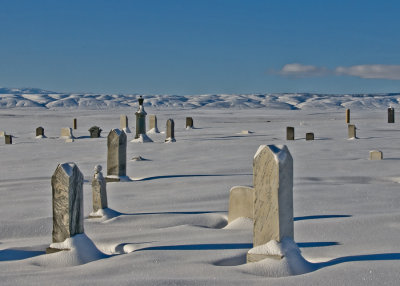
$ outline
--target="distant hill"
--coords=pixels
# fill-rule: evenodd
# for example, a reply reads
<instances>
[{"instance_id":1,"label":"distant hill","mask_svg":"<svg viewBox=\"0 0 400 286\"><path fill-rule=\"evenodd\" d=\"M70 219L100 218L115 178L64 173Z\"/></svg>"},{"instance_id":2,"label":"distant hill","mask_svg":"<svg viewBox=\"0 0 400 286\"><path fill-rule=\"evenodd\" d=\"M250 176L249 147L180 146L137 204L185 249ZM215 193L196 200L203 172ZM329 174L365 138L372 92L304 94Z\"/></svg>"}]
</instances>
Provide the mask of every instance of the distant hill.
<instances>
[{"instance_id":1,"label":"distant hill","mask_svg":"<svg viewBox=\"0 0 400 286\"><path fill-rule=\"evenodd\" d=\"M244 109L259 108L292 110L317 108L322 110L347 108L356 109L369 109L386 108L390 106L399 107L400 93L380 94L370 94L340 95L305 93L284 93L282 94L260 94L232 95L222 94L190 95L143 95L145 99L145 106L163 109L174 108L190 109L203 108L229 108ZM11 108L27 108L29 107L51 109L67 108L90 109L107 109L136 107L138 94L126 95L122 95L63 93L48 91L35 88L0 88L0 109Z\"/></svg>"}]
</instances>

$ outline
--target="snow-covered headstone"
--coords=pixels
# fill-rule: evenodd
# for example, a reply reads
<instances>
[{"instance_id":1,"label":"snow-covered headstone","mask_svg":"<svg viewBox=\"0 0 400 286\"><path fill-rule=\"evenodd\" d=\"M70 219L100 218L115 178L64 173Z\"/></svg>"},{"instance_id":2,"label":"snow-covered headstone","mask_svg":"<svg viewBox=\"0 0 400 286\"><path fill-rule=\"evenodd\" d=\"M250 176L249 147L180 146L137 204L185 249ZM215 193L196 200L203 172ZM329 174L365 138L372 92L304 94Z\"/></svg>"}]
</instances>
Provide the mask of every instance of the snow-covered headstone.
<instances>
[{"instance_id":1,"label":"snow-covered headstone","mask_svg":"<svg viewBox=\"0 0 400 286\"><path fill-rule=\"evenodd\" d=\"M72 129L67 127L68 128L62 128L61 131L61 137L59 138L66 139L73 139L74 137L72 133Z\"/></svg>"},{"instance_id":2,"label":"snow-covered headstone","mask_svg":"<svg viewBox=\"0 0 400 286\"><path fill-rule=\"evenodd\" d=\"M287 127L286 130L286 139L289 140L293 140L295 139L295 135L294 131L295 133L294 127Z\"/></svg>"},{"instance_id":3,"label":"snow-covered headstone","mask_svg":"<svg viewBox=\"0 0 400 286\"><path fill-rule=\"evenodd\" d=\"M128 119L127 115L120 115L120 128L126 133L131 133L130 128L129 130Z\"/></svg>"},{"instance_id":4,"label":"snow-covered headstone","mask_svg":"<svg viewBox=\"0 0 400 286\"><path fill-rule=\"evenodd\" d=\"M156 115L149 115L149 133L159 133L159 132L157 124L157 119Z\"/></svg>"},{"instance_id":5,"label":"snow-covered headstone","mask_svg":"<svg viewBox=\"0 0 400 286\"><path fill-rule=\"evenodd\" d=\"M137 139L139 138L141 134L146 135L146 116L147 114L144 109L143 102L144 100L142 96L140 96L138 100L139 106L139 107L136 113L135 112L136 118L136 132L135 139Z\"/></svg>"},{"instance_id":6,"label":"snow-covered headstone","mask_svg":"<svg viewBox=\"0 0 400 286\"><path fill-rule=\"evenodd\" d=\"M104 209L108 207L107 199L106 186L106 181L102 173L102 169L101 165L97 165L93 168L95 172L92 181L92 186L93 208L93 214L90 215L90 217L96 217L95 213L100 209Z\"/></svg>"},{"instance_id":7,"label":"snow-covered headstone","mask_svg":"<svg viewBox=\"0 0 400 286\"><path fill-rule=\"evenodd\" d=\"M346 123L349 124L350 122L350 109L346 109Z\"/></svg>"},{"instance_id":8,"label":"snow-covered headstone","mask_svg":"<svg viewBox=\"0 0 400 286\"><path fill-rule=\"evenodd\" d=\"M306 133L306 141L310 141L314 140L314 133L310 132L308 133Z\"/></svg>"},{"instance_id":9,"label":"snow-covered headstone","mask_svg":"<svg viewBox=\"0 0 400 286\"><path fill-rule=\"evenodd\" d=\"M369 159L372 160L381 160L383 159L383 155L382 151L377 150L373 150L369 152Z\"/></svg>"},{"instance_id":10,"label":"snow-covered headstone","mask_svg":"<svg viewBox=\"0 0 400 286\"><path fill-rule=\"evenodd\" d=\"M52 241L54 243L62 242L68 238L84 232L83 217L83 176L76 164L71 162L58 165L51 179L52 191L53 224Z\"/></svg>"},{"instance_id":11,"label":"snow-covered headstone","mask_svg":"<svg viewBox=\"0 0 400 286\"><path fill-rule=\"evenodd\" d=\"M255 191L254 200L254 212L253 245L254 248L267 243L272 240L280 243L284 237L294 240L293 207L293 160L289 151L285 145L281 146L271 145L261 145L254 157L253 164L253 182ZM263 257L256 253L249 252L247 256L247 262L253 262L267 257Z\"/></svg>"},{"instance_id":12,"label":"snow-covered headstone","mask_svg":"<svg viewBox=\"0 0 400 286\"><path fill-rule=\"evenodd\" d=\"M229 199L228 222L229 223L240 217L248 218L253 219L254 203L254 188L243 186L236 186L231 188L230 193Z\"/></svg>"},{"instance_id":13,"label":"snow-covered headstone","mask_svg":"<svg viewBox=\"0 0 400 286\"><path fill-rule=\"evenodd\" d=\"M165 142L174 142L176 141L174 135L174 123L173 119L168 119L166 123L166 137Z\"/></svg>"},{"instance_id":14,"label":"snow-covered headstone","mask_svg":"<svg viewBox=\"0 0 400 286\"><path fill-rule=\"evenodd\" d=\"M37 127L36 130L36 137L44 137L44 128L42 127Z\"/></svg>"},{"instance_id":15,"label":"snow-covered headstone","mask_svg":"<svg viewBox=\"0 0 400 286\"><path fill-rule=\"evenodd\" d=\"M389 107L388 110L388 123L394 123L395 121L395 112L393 107Z\"/></svg>"},{"instance_id":16,"label":"snow-covered headstone","mask_svg":"<svg viewBox=\"0 0 400 286\"><path fill-rule=\"evenodd\" d=\"M193 118L191 117L186 117L186 129L190 129L193 128Z\"/></svg>"},{"instance_id":17,"label":"snow-covered headstone","mask_svg":"<svg viewBox=\"0 0 400 286\"><path fill-rule=\"evenodd\" d=\"M356 138L356 126L352 124L348 124L348 139L352 139Z\"/></svg>"},{"instance_id":18,"label":"snow-covered headstone","mask_svg":"<svg viewBox=\"0 0 400 286\"><path fill-rule=\"evenodd\" d=\"M107 181L119 181L121 176L126 176L126 160L127 138L125 132L118 129L112 129L108 135L107 140L108 153L107 154Z\"/></svg>"}]
</instances>

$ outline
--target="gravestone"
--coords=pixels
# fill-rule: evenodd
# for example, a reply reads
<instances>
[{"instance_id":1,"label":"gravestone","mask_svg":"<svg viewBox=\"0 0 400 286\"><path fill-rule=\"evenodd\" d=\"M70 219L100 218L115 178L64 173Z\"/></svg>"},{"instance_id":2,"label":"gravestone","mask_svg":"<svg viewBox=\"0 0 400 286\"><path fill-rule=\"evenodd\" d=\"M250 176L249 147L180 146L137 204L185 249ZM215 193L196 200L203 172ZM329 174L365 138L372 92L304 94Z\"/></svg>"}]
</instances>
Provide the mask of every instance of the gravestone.
<instances>
[{"instance_id":1,"label":"gravestone","mask_svg":"<svg viewBox=\"0 0 400 286\"><path fill-rule=\"evenodd\" d=\"M186 117L186 129L190 129L193 128L193 118L191 117Z\"/></svg>"},{"instance_id":2,"label":"gravestone","mask_svg":"<svg viewBox=\"0 0 400 286\"><path fill-rule=\"evenodd\" d=\"M166 123L166 137L165 142L174 142L176 141L174 135L174 123L173 119L168 119Z\"/></svg>"},{"instance_id":3,"label":"gravestone","mask_svg":"<svg viewBox=\"0 0 400 286\"><path fill-rule=\"evenodd\" d=\"M6 134L4 131L0 131L0 137L4 137Z\"/></svg>"},{"instance_id":4,"label":"gravestone","mask_svg":"<svg viewBox=\"0 0 400 286\"><path fill-rule=\"evenodd\" d=\"M91 127L88 131L90 132L90 137L93 138L99 138L101 133L102 129L96 126Z\"/></svg>"},{"instance_id":5,"label":"gravestone","mask_svg":"<svg viewBox=\"0 0 400 286\"><path fill-rule=\"evenodd\" d=\"M101 171L102 171L102 167L100 165L96 165L94 168L95 173L92 180L92 186L93 208L93 214L90 215L91 218L98 217L102 217L100 216L95 214L98 210L107 208L108 206L107 200L106 185L106 181Z\"/></svg>"},{"instance_id":6,"label":"gravestone","mask_svg":"<svg viewBox=\"0 0 400 286\"><path fill-rule=\"evenodd\" d=\"M157 119L156 115L149 115L149 132L155 133L159 133L158 127L157 124Z\"/></svg>"},{"instance_id":7,"label":"gravestone","mask_svg":"<svg viewBox=\"0 0 400 286\"><path fill-rule=\"evenodd\" d=\"M348 127L348 139L352 139L356 138L356 126L352 124L349 124Z\"/></svg>"},{"instance_id":8,"label":"gravestone","mask_svg":"<svg viewBox=\"0 0 400 286\"><path fill-rule=\"evenodd\" d=\"M377 150L373 150L369 152L369 156L370 154L369 159L372 160L382 160L383 158L383 153L381 151Z\"/></svg>"},{"instance_id":9,"label":"gravestone","mask_svg":"<svg viewBox=\"0 0 400 286\"><path fill-rule=\"evenodd\" d=\"M107 140L108 153L107 154L107 176L106 181L119 181L121 176L126 176L126 160L127 138L125 132L118 129L112 129L108 135Z\"/></svg>"},{"instance_id":10,"label":"gravestone","mask_svg":"<svg viewBox=\"0 0 400 286\"><path fill-rule=\"evenodd\" d=\"M83 182L84 178L76 164L71 162L58 165L51 179L52 193L53 223L52 242L57 243L62 242L73 236L84 232L83 217ZM50 250L49 252L55 252Z\"/></svg>"},{"instance_id":11,"label":"gravestone","mask_svg":"<svg viewBox=\"0 0 400 286\"><path fill-rule=\"evenodd\" d=\"M289 140L294 140L295 138L294 127L287 127L286 130L286 139Z\"/></svg>"},{"instance_id":12,"label":"gravestone","mask_svg":"<svg viewBox=\"0 0 400 286\"><path fill-rule=\"evenodd\" d=\"M388 110L388 123L394 123L395 121L395 112L393 107L389 107Z\"/></svg>"},{"instance_id":13,"label":"gravestone","mask_svg":"<svg viewBox=\"0 0 400 286\"><path fill-rule=\"evenodd\" d=\"M350 123L350 109L346 109L346 123Z\"/></svg>"},{"instance_id":14,"label":"gravestone","mask_svg":"<svg viewBox=\"0 0 400 286\"><path fill-rule=\"evenodd\" d=\"M131 132L128 125L128 119L127 115L120 115L120 128L126 133L131 133Z\"/></svg>"},{"instance_id":15,"label":"gravestone","mask_svg":"<svg viewBox=\"0 0 400 286\"><path fill-rule=\"evenodd\" d=\"M306 133L306 141L310 141L314 140L314 133L310 132L308 133Z\"/></svg>"},{"instance_id":16,"label":"gravestone","mask_svg":"<svg viewBox=\"0 0 400 286\"><path fill-rule=\"evenodd\" d=\"M230 193L229 202L228 219L228 223L230 223L236 219L240 217L248 218L253 219L254 205L254 188L242 186L236 186L231 188Z\"/></svg>"},{"instance_id":17,"label":"gravestone","mask_svg":"<svg viewBox=\"0 0 400 286\"><path fill-rule=\"evenodd\" d=\"M77 129L77 118L74 118L73 121L73 129Z\"/></svg>"},{"instance_id":18,"label":"gravestone","mask_svg":"<svg viewBox=\"0 0 400 286\"><path fill-rule=\"evenodd\" d=\"M72 133L72 129L67 127L68 128L62 128L61 131L61 137L59 138L66 139L73 139L74 137Z\"/></svg>"},{"instance_id":19,"label":"gravestone","mask_svg":"<svg viewBox=\"0 0 400 286\"><path fill-rule=\"evenodd\" d=\"M5 139L5 144L12 144L12 135L4 135Z\"/></svg>"},{"instance_id":20,"label":"gravestone","mask_svg":"<svg viewBox=\"0 0 400 286\"><path fill-rule=\"evenodd\" d=\"M280 243L285 236L294 240L293 207L293 160L291 155L286 146L266 145L261 145L254 157L253 166L254 204L253 248L265 244L272 240ZM258 254L253 252L247 254L247 262L255 262L270 256L268 255Z\"/></svg>"},{"instance_id":21,"label":"gravestone","mask_svg":"<svg viewBox=\"0 0 400 286\"><path fill-rule=\"evenodd\" d=\"M141 136L139 135L142 134L146 135L146 117L147 113L145 112L143 104L144 100L142 96L140 96L138 100L139 106L139 107L136 113L135 112L136 118L136 132L135 139L137 139Z\"/></svg>"},{"instance_id":22,"label":"gravestone","mask_svg":"<svg viewBox=\"0 0 400 286\"><path fill-rule=\"evenodd\" d=\"M42 127L37 127L36 130L36 137L44 137L44 128Z\"/></svg>"}]
</instances>

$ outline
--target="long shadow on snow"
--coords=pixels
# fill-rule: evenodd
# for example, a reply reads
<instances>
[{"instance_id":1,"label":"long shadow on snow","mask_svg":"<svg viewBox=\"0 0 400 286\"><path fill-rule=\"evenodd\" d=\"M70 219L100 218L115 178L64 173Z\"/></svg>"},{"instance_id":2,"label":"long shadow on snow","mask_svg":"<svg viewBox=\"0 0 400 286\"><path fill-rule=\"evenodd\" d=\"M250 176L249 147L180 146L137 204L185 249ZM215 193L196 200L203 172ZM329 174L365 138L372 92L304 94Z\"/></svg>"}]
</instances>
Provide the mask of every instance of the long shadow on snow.
<instances>
[{"instance_id":1,"label":"long shadow on snow","mask_svg":"<svg viewBox=\"0 0 400 286\"><path fill-rule=\"evenodd\" d=\"M146 181L158 179L176 178L195 177L215 177L234 176L248 176L253 174L197 174L194 175L169 175L157 176L142 178L137 179L133 178L131 179L134 181Z\"/></svg>"},{"instance_id":2,"label":"long shadow on snow","mask_svg":"<svg viewBox=\"0 0 400 286\"><path fill-rule=\"evenodd\" d=\"M379 254L374 254L358 255L339 257L326 262L314 263L313 264L319 269L347 262L369 261L385 261L396 260L400 260L400 253L383 253Z\"/></svg>"},{"instance_id":3,"label":"long shadow on snow","mask_svg":"<svg viewBox=\"0 0 400 286\"><path fill-rule=\"evenodd\" d=\"M315 219L320 219L337 218L342 218L351 217L351 215L315 215L311 216L295 217L294 216L294 221L308 220Z\"/></svg>"},{"instance_id":4,"label":"long shadow on snow","mask_svg":"<svg viewBox=\"0 0 400 286\"><path fill-rule=\"evenodd\" d=\"M46 253L45 251L32 250L20 249L5 249L0 251L0 261L8 261L21 260L37 256L42 255Z\"/></svg>"}]
</instances>

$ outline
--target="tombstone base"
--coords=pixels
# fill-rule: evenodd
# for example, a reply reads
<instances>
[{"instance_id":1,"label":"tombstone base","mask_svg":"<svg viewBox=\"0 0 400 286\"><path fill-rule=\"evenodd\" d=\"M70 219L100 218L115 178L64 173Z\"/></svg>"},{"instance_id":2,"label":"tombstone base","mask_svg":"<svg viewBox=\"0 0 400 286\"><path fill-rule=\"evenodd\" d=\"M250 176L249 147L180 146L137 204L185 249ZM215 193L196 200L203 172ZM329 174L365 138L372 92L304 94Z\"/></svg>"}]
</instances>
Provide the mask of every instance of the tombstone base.
<instances>
[{"instance_id":1,"label":"tombstone base","mask_svg":"<svg viewBox=\"0 0 400 286\"><path fill-rule=\"evenodd\" d=\"M260 261L268 258L272 259L279 260L283 259L285 257L282 255L277 255L259 254L253 254L247 253L246 259L246 263L252 263Z\"/></svg>"},{"instance_id":2,"label":"tombstone base","mask_svg":"<svg viewBox=\"0 0 400 286\"><path fill-rule=\"evenodd\" d=\"M170 138L165 139L165 143L167 143L176 142L175 138L168 137Z\"/></svg>"},{"instance_id":3,"label":"tombstone base","mask_svg":"<svg viewBox=\"0 0 400 286\"><path fill-rule=\"evenodd\" d=\"M62 251L70 251L70 249L61 249L49 247L47 247L46 250L46 254L50 254L55 253Z\"/></svg>"},{"instance_id":4,"label":"tombstone base","mask_svg":"<svg viewBox=\"0 0 400 286\"><path fill-rule=\"evenodd\" d=\"M87 217L90 219L98 218L102 218L104 216L98 215L93 215L91 214Z\"/></svg>"},{"instance_id":5,"label":"tombstone base","mask_svg":"<svg viewBox=\"0 0 400 286\"><path fill-rule=\"evenodd\" d=\"M105 179L107 183L110 182L120 182L121 178L120 180L120 177L110 177L106 176Z\"/></svg>"}]
</instances>

